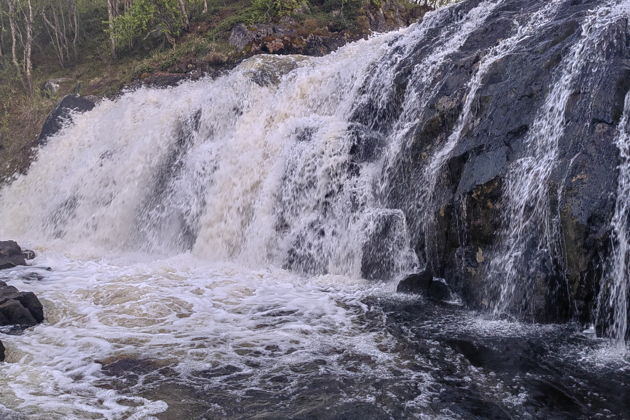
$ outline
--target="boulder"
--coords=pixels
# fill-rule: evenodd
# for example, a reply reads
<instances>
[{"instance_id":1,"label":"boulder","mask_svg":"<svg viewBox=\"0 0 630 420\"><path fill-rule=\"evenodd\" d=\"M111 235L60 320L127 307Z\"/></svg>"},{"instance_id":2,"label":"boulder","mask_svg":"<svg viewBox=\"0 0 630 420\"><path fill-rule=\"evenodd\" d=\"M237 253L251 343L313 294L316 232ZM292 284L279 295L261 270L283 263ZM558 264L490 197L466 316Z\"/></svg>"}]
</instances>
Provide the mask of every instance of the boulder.
<instances>
[{"instance_id":1,"label":"boulder","mask_svg":"<svg viewBox=\"0 0 630 420\"><path fill-rule=\"evenodd\" d=\"M8 286L5 282L0 282L0 326L17 326L21 328L29 327L41 323L44 319L43 308L38 298L31 292L21 292L12 286Z\"/></svg>"},{"instance_id":2,"label":"boulder","mask_svg":"<svg viewBox=\"0 0 630 420\"><path fill-rule=\"evenodd\" d=\"M35 252L31 250L23 249L22 252L23 257L27 260L33 260L36 256Z\"/></svg>"},{"instance_id":3,"label":"boulder","mask_svg":"<svg viewBox=\"0 0 630 420\"><path fill-rule=\"evenodd\" d=\"M0 269L12 268L19 265L27 265L24 253L20 247L16 242L12 241L0 241Z\"/></svg>"},{"instance_id":4,"label":"boulder","mask_svg":"<svg viewBox=\"0 0 630 420\"><path fill-rule=\"evenodd\" d=\"M420 294L424 294L429 288L433 280L433 273L428 268L420 272L409 275L399 282L397 288L397 292L401 293Z\"/></svg>"},{"instance_id":5,"label":"boulder","mask_svg":"<svg viewBox=\"0 0 630 420\"><path fill-rule=\"evenodd\" d=\"M96 98L76 95L68 95L62 99L48 116L43 126L38 139L38 144L45 144L48 138L58 133L63 127L66 122L72 119L72 114L86 112L92 110L96 104Z\"/></svg>"},{"instance_id":6,"label":"boulder","mask_svg":"<svg viewBox=\"0 0 630 420\"><path fill-rule=\"evenodd\" d=\"M434 278L431 282L428 290L428 294L429 298L438 301L446 301L450 300L452 296L450 288L447 283L445 279L438 278Z\"/></svg>"},{"instance_id":7,"label":"boulder","mask_svg":"<svg viewBox=\"0 0 630 420\"><path fill-rule=\"evenodd\" d=\"M58 78L56 79L50 79L45 82L42 86L43 93L48 96L52 96L57 94L62 84L66 84L72 82L72 79L68 78Z\"/></svg>"},{"instance_id":8,"label":"boulder","mask_svg":"<svg viewBox=\"0 0 630 420\"><path fill-rule=\"evenodd\" d=\"M416 294L421 294L432 300L439 301L446 301L451 299L452 295L451 290L446 280L439 278L434 278L432 271L428 268L423 270L423 271L409 275L400 282L397 287L397 292L401 293Z\"/></svg>"},{"instance_id":9,"label":"boulder","mask_svg":"<svg viewBox=\"0 0 630 420\"><path fill-rule=\"evenodd\" d=\"M32 292L19 292L15 287L9 286L5 282L0 282L0 326L15 326L19 328L23 328L35 325L43 321L44 317L43 308L37 297ZM18 265L26 265L26 259L34 259L35 253L29 250L22 250L16 242L12 241L0 241L0 269L14 267ZM5 349L1 341L0 344L0 362L5 361Z\"/></svg>"}]
</instances>

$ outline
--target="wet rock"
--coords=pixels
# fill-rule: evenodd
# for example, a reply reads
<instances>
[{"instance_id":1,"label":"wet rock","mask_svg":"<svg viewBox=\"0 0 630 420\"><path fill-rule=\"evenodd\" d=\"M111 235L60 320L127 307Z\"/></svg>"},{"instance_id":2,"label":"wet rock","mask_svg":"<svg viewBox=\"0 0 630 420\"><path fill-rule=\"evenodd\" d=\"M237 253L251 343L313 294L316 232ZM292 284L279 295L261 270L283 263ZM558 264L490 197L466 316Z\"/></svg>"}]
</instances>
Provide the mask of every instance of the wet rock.
<instances>
[{"instance_id":1,"label":"wet rock","mask_svg":"<svg viewBox=\"0 0 630 420\"><path fill-rule=\"evenodd\" d=\"M401 293L418 294L424 295L430 299L437 301L447 301L451 299L452 293L450 288L446 280L439 278L434 278L433 274L429 268L426 269L418 273L411 274L403 279L397 286L397 292Z\"/></svg>"},{"instance_id":2,"label":"wet rock","mask_svg":"<svg viewBox=\"0 0 630 420\"><path fill-rule=\"evenodd\" d=\"M43 322L44 318L43 308L38 298L31 292L19 292L14 286L8 286L5 282L0 282L0 326L5 326L14 325L23 328L29 327L37 324Z\"/></svg>"},{"instance_id":3,"label":"wet rock","mask_svg":"<svg viewBox=\"0 0 630 420\"><path fill-rule=\"evenodd\" d=\"M241 64L252 81L261 86L271 86L279 84L283 76L294 70L299 66L300 62L304 61L307 57L294 56L258 55L248 60Z\"/></svg>"},{"instance_id":4,"label":"wet rock","mask_svg":"<svg viewBox=\"0 0 630 420\"><path fill-rule=\"evenodd\" d=\"M27 265L25 257L21 248L16 242L12 241L0 241L0 269L12 268L19 265Z\"/></svg>"},{"instance_id":5,"label":"wet rock","mask_svg":"<svg viewBox=\"0 0 630 420\"><path fill-rule=\"evenodd\" d=\"M433 274L430 269L426 269L420 272L412 274L403 279L397 286L397 292L402 293L424 294L429 288L433 280Z\"/></svg>"},{"instance_id":6,"label":"wet rock","mask_svg":"<svg viewBox=\"0 0 630 420\"><path fill-rule=\"evenodd\" d=\"M386 139L379 133L369 129L363 125L355 124L348 129L352 145L349 152L354 163L362 163L375 161L381 156L386 144Z\"/></svg>"},{"instance_id":7,"label":"wet rock","mask_svg":"<svg viewBox=\"0 0 630 420\"><path fill-rule=\"evenodd\" d=\"M364 278L372 280L382 280L389 279L400 267L405 262L401 260L406 248L404 241L404 234L406 227L404 216L399 210L381 210L375 212L368 217L364 231L367 237L362 248L361 270Z\"/></svg>"},{"instance_id":8,"label":"wet rock","mask_svg":"<svg viewBox=\"0 0 630 420\"><path fill-rule=\"evenodd\" d=\"M532 155L528 140L543 104L554 88L562 60L582 35L582 22L600 3L594 0L564 3L557 11L557 16L517 47L517 53L504 56L490 65L475 93L473 104L445 161L436 173L430 210L423 207L426 168L434 155L441 150L460 122L472 75L476 73L487 49L513 34L513 16L531 15L548 3L537 0L506 0L490 14L486 23L473 32L462 47L448 57L439 70L435 84L413 130L413 137L404 147L400 157L392 166L386 206L403 210L416 254L432 269L434 276L449 279L449 285L473 308L488 308L498 299L491 281L490 264L497 256L506 224L507 191L514 182L508 178L516 161ZM615 138L626 95L630 88L630 49L626 41L628 25L622 18L610 22L597 47L607 58L601 63L585 62L563 114L563 134L559 137L557 159L546 182L548 202L536 204L547 207L548 219L528 226L518 270L529 287L522 294L514 297L514 315L536 321L560 321L577 318L583 321L594 318L592 313L610 246L610 224L616 200L619 158ZM364 123L397 117L406 92L426 91L422 79L414 79L407 70L426 60L434 53L430 46L418 45L395 69L397 76L386 101L381 98L363 106L354 121ZM453 16L462 16L481 2L474 0L453 5ZM545 224L556 230L552 243L547 246ZM377 128L385 135L391 128L389 123ZM389 104L385 109L378 101Z\"/></svg>"},{"instance_id":9,"label":"wet rock","mask_svg":"<svg viewBox=\"0 0 630 420\"><path fill-rule=\"evenodd\" d=\"M63 127L66 122L71 119L74 113L80 113L90 111L95 107L97 98L75 95L68 95L62 99L48 116L43 126L38 139L38 144L45 144L48 138L58 133Z\"/></svg>"},{"instance_id":10,"label":"wet rock","mask_svg":"<svg viewBox=\"0 0 630 420\"><path fill-rule=\"evenodd\" d=\"M35 252L31 250L23 249L22 252L23 257L27 260L33 260L36 256Z\"/></svg>"},{"instance_id":11,"label":"wet rock","mask_svg":"<svg viewBox=\"0 0 630 420\"><path fill-rule=\"evenodd\" d=\"M5 348L1 341L0 342L0 362L3 362L5 359Z\"/></svg>"},{"instance_id":12,"label":"wet rock","mask_svg":"<svg viewBox=\"0 0 630 420\"><path fill-rule=\"evenodd\" d=\"M446 301L451 299L451 291L446 280L439 278L434 278L429 287L428 291L428 295L431 299L439 301Z\"/></svg>"}]
</instances>

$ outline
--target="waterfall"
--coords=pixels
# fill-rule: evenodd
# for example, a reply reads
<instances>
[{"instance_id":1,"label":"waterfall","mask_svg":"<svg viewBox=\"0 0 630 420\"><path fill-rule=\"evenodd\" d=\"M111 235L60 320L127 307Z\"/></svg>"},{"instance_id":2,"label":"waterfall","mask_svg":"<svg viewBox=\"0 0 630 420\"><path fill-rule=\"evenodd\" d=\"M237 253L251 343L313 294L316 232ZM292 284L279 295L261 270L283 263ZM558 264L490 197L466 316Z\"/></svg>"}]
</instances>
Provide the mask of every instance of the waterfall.
<instances>
[{"instance_id":1,"label":"waterfall","mask_svg":"<svg viewBox=\"0 0 630 420\"><path fill-rule=\"evenodd\" d=\"M431 88L433 75L449 54L455 52L474 29L479 27L499 2L482 2L462 17L445 8L427 16L422 24L347 46L324 58L257 56L246 61L229 74L214 80L193 81L168 90L140 89L115 100L104 100L94 111L77 117L74 125L67 127L44 147L29 172L1 192L0 219L12 222L3 226L3 235L36 238L41 243L62 243L82 252L99 254L103 250L141 250L169 255L190 250L197 256L213 260L236 260L253 265L271 263L306 272L387 278L416 266L404 213L381 202L375 192L387 155L392 156L416 116L411 112L421 108L425 94L407 95L409 109L387 134L352 120L366 102L386 104L386 97L376 84L387 90L395 76L396 63L438 31L439 41L417 72L425 77L424 87ZM370 270L369 261L379 263Z\"/></svg>"},{"instance_id":2,"label":"waterfall","mask_svg":"<svg viewBox=\"0 0 630 420\"><path fill-rule=\"evenodd\" d=\"M593 80L605 80L609 53L602 47L612 24L628 17L627 2L610 0L604 2L468 0L437 9L410 27L349 44L324 57L257 55L246 60L220 78L186 82L168 89L141 88L100 102L93 111L80 115L39 149L30 170L0 191L0 235L79 257L97 258L103 255L133 253L162 257L189 253L206 261L230 261L250 267L274 266L305 274L339 274L357 278L391 280L427 265L442 273L454 273L453 288L482 272L486 279L469 287L484 292L475 303L499 316L507 313L530 319L541 267L550 278L566 266L558 206L565 198L557 172L568 172L561 146L569 125L566 115L577 92L594 101ZM623 159L613 225L613 252L599 302L601 317L610 317L612 336L627 336L628 226L628 118L626 109L616 140ZM540 83L530 91L532 119L515 128L484 125L484 106L497 99L488 90L517 77ZM496 235L474 249L462 240L472 229L464 204L477 194L473 189L500 180L500 203L484 202L484 208L498 212ZM512 74L499 74L516 57L537 57L556 46L559 52L542 72L535 68ZM485 163L500 155L502 161L469 181L466 165L485 152ZM451 269L453 256L473 263ZM547 30L553 38L547 46L538 37ZM450 255L439 246L437 236L448 243ZM447 230L438 219L450 211Z\"/></svg>"}]
</instances>

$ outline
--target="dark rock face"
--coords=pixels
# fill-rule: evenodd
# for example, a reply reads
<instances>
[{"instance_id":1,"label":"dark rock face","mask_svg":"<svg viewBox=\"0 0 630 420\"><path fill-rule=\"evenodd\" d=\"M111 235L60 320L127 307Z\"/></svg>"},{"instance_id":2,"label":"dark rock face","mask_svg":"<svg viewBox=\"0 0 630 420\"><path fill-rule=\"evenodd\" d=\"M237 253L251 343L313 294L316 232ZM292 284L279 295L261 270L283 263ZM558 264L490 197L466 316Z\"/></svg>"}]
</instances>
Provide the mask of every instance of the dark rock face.
<instances>
[{"instance_id":1,"label":"dark rock face","mask_svg":"<svg viewBox=\"0 0 630 420\"><path fill-rule=\"evenodd\" d=\"M38 139L38 144L45 144L45 143L49 137L57 133L62 129L65 122L71 117L72 113L79 112L79 113L92 110L95 106L96 98L74 95L68 95L62 99L49 115L44 124Z\"/></svg>"},{"instance_id":2,"label":"dark rock face","mask_svg":"<svg viewBox=\"0 0 630 420\"><path fill-rule=\"evenodd\" d=\"M432 44L420 43L392 69L397 75L386 102L379 97L356 112L353 121L370 126L386 137L402 114L402 104L415 92L430 92L425 107L417 112L417 120L396 161L389 170L384 207L403 210L416 254L437 277L443 278L474 308L489 308L500 299L496 286L501 283L501 274L492 272L491 262L501 256L506 230L514 221L507 217L511 179L516 163L532 155L529 142L541 109L567 68L564 63L573 48L585 36L582 26L603 2L592 0L562 2L543 25L526 38L519 40L512 53L501 56L484 69L477 89L471 94L471 78L479 72L481 63L490 49L515 33L514 17L521 25L550 3L540 0L505 0L491 12L486 21L471 33L461 47L447 56L437 70L430 89L409 70L435 53ZM514 295L513 312L523 318L546 322L571 319L590 320L610 245L610 227L617 191L617 169L620 159L615 139L626 96L630 88L628 19L621 17L607 22L605 30L580 56L581 71L572 77L571 86L573 90L563 109L562 131L557 140L557 154L549 174L543 182L547 192L541 202L531 204L545 209L545 218L525 225L518 269L524 289L521 296ZM430 29L428 39L441 40L450 25L459 26L458 20L482 2L469 0L450 8L450 15L440 28ZM459 123L461 131L435 173L435 186L427 197L425 169L452 138ZM417 280L405 279L399 287L406 289ZM533 212L525 209L525 218ZM467 110L467 100L473 99Z\"/></svg>"},{"instance_id":3,"label":"dark rock face","mask_svg":"<svg viewBox=\"0 0 630 420\"><path fill-rule=\"evenodd\" d=\"M26 257L31 255L29 254L25 255L20 247L16 242L12 241L0 241L0 269L12 268L19 265L27 265L26 261Z\"/></svg>"}]
</instances>

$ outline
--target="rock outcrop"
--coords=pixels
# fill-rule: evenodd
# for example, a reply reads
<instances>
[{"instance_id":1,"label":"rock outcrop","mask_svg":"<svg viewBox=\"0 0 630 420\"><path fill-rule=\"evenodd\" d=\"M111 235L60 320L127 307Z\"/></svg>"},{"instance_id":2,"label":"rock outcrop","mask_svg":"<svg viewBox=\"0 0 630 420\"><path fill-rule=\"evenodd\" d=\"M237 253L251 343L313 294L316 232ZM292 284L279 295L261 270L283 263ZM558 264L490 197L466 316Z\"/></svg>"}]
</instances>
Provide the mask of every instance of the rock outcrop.
<instances>
[{"instance_id":1,"label":"rock outcrop","mask_svg":"<svg viewBox=\"0 0 630 420\"><path fill-rule=\"evenodd\" d=\"M0 269L4 269L11 268L21 265L27 265L26 259L33 259L31 258L27 258L35 255L30 251L23 251L17 243L13 241L0 241Z\"/></svg>"},{"instance_id":2,"label":"rock outcrop","mask_svg":"<svg viewBox=\"0 0 630 420\"><path fill-rule=\"evenodd\" d=\"M548 175L537 182L547 191L523 210L523 221L537 210L530 222L523 222L518 253L511 257L519 267L511 310L525 318L540 321L557 321L577 318L585 322L591 318L610 245L610 224L615 203L620 156L615 140L630 82L628 23L625 18L611 19L593 41L583 39L592 35L582 27L602 1L565 2L549 14L548 21L523 39L514 39L513 52L490 60L486 57L494 46L515 35L514 16L519 16L520 26L550 3L538 0L506 0L443 62L435 80L419 78L411 70L436 52L423 43L397 64L395 84L391 89L385 110L377 103L366 105L355 114L355 121L385 136L401 113L409 92L427 92L424 80L433 80L426 106L418 111L412 139L406 143L390 171L386 207L403 209L417 256L438 277L445 278L474 308L491 308L501 300L498 289L505 278L496 262L509 251L504 249L511 221L509 212L517 179L515 168L526 158L543 159L532 153L532 143L541 135L558 145L546 158L552 159ZM540 128L545 102L552 99L562 74L571 81L566 104L558 100L563 114L549 124L558 124L560 135L550 139L552 127ZM459 19L481 2L470 0L451 8L453 19ZM427 194L427 166L435 164L435 184ZM580 41L586 46L571 65L566 62ZM481 72L478 85L471 94L471 78ZM436 164L439 154L445 158Z\"/></svg>"},{"instance_id":3,"label":"rock outcrop","mask_svg":"<svg viewBox=\"0 0 630 420\"><path fill-rule=\"evenodd\" d=\"M45 144L45 143L49 137L54 135L60 131L68 120L71 119L74 113L80 113L92 110L95 106L96 102L96 98L76 95L68 95L62 99L48 116L43 126L40 134L38 138L38 144Z\"/></svg>"},{"instance_id":4,"label":"rock outcrop","mask_svg":"<svg viewBox=\"0 0 630 420\"><path fill-rule=\"evenodd\" d=\"M38 298L31 292L21 292L14 287L0 281L0 327L10 326L14 329L21 330L43 322L44 318L44 314L42 305ZM5 353L4 347L0 341L0 361L4 361Z\"/></svg>"}]
</instances>

